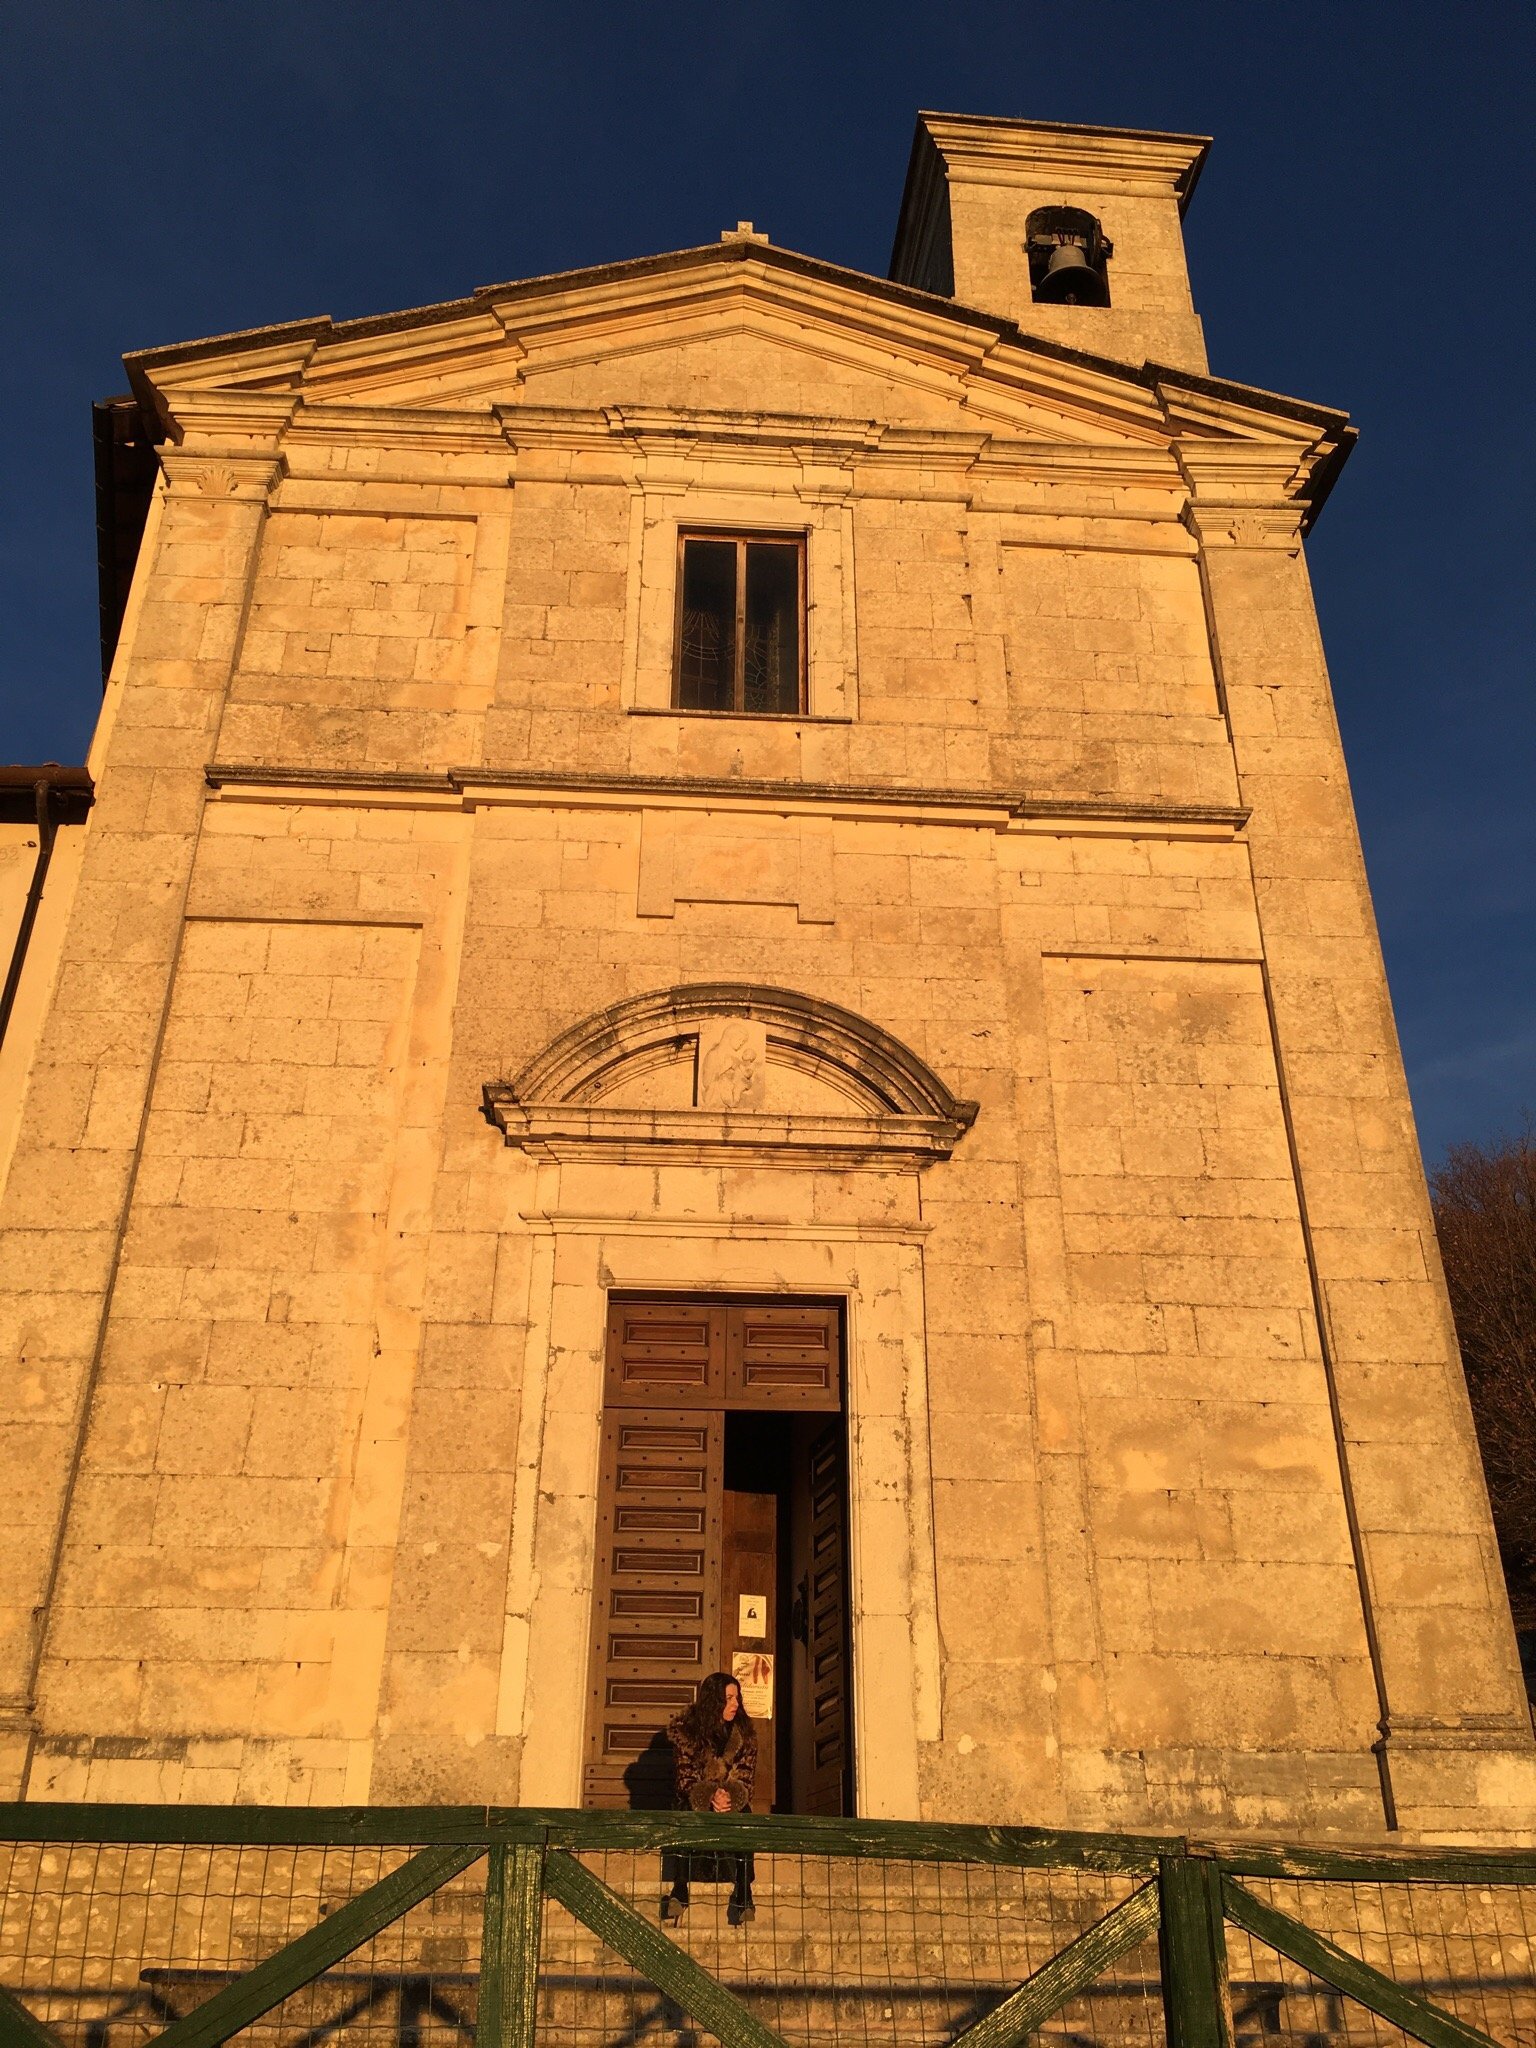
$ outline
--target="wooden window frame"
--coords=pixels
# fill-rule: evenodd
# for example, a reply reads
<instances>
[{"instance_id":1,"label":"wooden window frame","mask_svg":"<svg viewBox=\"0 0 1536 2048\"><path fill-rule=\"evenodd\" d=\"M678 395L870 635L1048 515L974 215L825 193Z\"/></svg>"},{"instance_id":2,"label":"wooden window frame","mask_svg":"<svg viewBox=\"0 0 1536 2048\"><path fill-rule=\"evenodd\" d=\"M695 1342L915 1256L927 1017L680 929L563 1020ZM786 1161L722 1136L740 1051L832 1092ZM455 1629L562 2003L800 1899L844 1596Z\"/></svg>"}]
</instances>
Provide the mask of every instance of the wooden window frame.
<instances>
[{"instance_id":1,"label":"wooden window frame","mask_svg":"<svg viewBox=\"0 0 1536 2048\"><path fill-rule=\"evenodd\" d=\"M675 576L674 649L671 710L692 715L715 717L778 718L803 717L808 714L808 673L807 534L804 530L784 531L698 527L678 529ZM745 662L746 548L753 543L795 547L797 555L798 656L797 703L795 711L758 712L745 709ZM727 542L736 545L736 607L731 705L719 709L681 704L682 676L685 549L691 541Z\"/></svg>"}]
</instances>

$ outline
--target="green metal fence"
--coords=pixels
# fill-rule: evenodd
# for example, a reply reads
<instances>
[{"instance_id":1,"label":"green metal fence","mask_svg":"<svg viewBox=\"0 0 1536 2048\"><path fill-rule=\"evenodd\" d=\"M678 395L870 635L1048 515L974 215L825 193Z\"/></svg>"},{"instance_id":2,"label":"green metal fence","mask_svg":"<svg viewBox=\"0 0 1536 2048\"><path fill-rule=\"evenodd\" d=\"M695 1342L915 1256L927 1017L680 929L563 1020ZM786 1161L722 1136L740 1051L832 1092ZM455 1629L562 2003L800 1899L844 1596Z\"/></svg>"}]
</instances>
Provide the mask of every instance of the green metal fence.
<instances>
[{"instance_id":1,"label":"green metal fence","mask_svg":"<svg viewBox=\"0 0 1536 2048\"><path fill-rule=\"evenodd\" d=\"M240 2035L258 2048L685 2048L707 2035L730 2048L1007 2048L1032 2036L1112 2048L1312 2048L1418 2040L1434 2048L1536 2048L1536 1854L1386 1853L1199 1845L1177 1838L745 1816L590 1813L520 1809L266 1809L0 1805L0 2048L213 2048ZM667 1858L689 1856L693 1902L680 1925L658 1924ZM741 1855L754 1857L757 1917L738 1925L726 1905Z\"/></svg>"}]
</instances>

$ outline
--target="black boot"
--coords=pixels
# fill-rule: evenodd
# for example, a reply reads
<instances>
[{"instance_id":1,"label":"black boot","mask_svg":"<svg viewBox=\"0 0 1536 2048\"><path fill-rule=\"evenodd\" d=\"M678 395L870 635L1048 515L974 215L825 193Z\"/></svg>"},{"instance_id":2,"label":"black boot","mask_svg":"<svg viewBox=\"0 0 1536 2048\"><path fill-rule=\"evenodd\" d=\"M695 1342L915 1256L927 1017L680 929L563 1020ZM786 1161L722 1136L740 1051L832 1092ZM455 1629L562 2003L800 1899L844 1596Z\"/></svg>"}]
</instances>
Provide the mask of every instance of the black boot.
<instances>
[{"instance_id":1,"label":"black boot","mask_svg":"<svg viewBox=\"0 0 1536 2048\"><path fill-rule=\"evenodd\" d=\"M675 1924L681 1921L687 1911L689 1903L689 1893L687 1884L678 1880L662 1902L660 1918L663 1924Z\"/></svg>"}]
</instances>

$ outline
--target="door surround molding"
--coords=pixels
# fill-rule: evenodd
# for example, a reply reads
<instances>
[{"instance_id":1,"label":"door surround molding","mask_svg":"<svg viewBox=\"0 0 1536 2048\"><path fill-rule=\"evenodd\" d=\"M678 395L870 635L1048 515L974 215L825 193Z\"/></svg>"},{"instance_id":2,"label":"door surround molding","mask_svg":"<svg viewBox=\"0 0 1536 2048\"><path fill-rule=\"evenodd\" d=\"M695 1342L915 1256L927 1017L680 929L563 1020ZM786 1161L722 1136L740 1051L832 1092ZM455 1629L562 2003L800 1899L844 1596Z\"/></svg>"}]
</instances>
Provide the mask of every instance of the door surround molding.
<instances>
[{"instance_id":1,"label":"door surround molding","mask_svg":"<svg viewBox=\"0 0 1536 2048\"><path fill-rule=\"evenodd\" d=\"M550 1208L527 1220L539 1230L531 1275L497 1732L524 1738L519 1800L526 1805L574 1806L580 1803L586 1678L593 1592L608 1297L624 1291L836 1297L845 1304L851 1607L856 1795L861 1818L919 1817L918 1748L941 1734L940 1672L924 1325L921 1222L903 1229L892 1213L890 1180L871 1177L869 1237L845 1208L837 1235L794 1236L770 1219L646 1216L652 1175L636 1174L636 1212L607 1221ZM786 1195L796 1174L774 1174Z\"/></svg>"}]
</instances>

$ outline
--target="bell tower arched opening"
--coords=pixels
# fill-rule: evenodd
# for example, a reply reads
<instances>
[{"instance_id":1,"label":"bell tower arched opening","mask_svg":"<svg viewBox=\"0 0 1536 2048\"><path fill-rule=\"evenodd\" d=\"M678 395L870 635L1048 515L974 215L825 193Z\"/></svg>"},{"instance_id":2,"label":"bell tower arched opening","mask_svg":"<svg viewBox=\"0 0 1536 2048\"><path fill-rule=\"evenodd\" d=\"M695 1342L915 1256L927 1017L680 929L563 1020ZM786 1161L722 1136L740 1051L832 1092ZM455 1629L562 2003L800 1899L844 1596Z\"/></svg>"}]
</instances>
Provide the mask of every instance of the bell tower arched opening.
<instances>
[{"instance_id":1,"label":"bell tower arched opening","mask_svg":"<svg viewBox=\"0 0 1536 2048\"><path fill-rule=\"evenodd\" d=\"M1035 208L1026 221L1025 247L1029 262L1032 296L1036 303L1107 308L1110 304L1108 263L1114 249L1094 214L1068 204Z\"/></svg>"}]
</instances>

